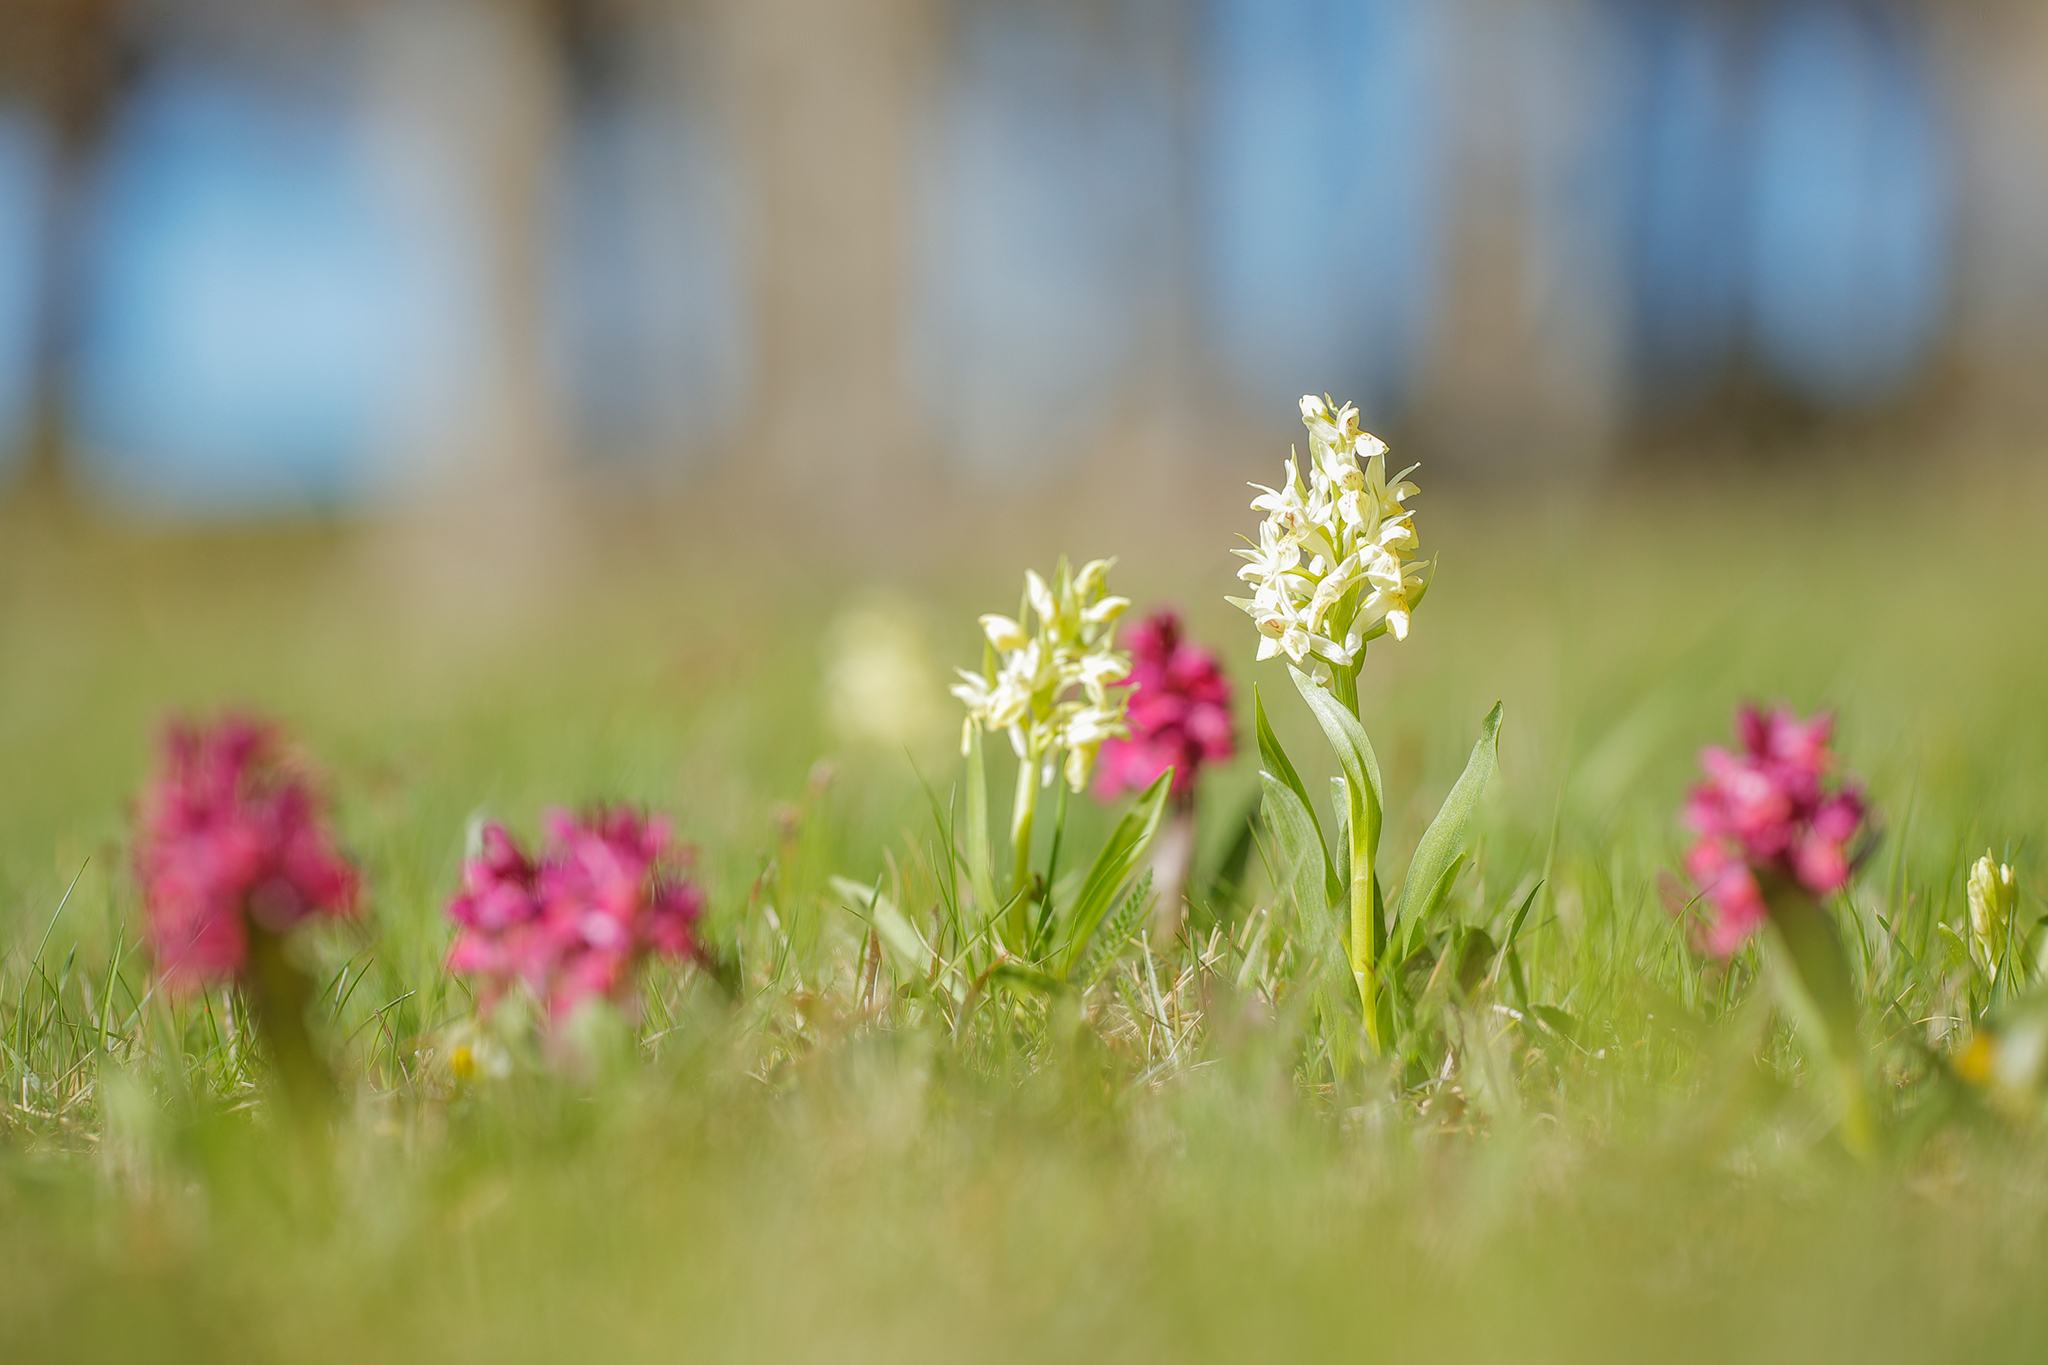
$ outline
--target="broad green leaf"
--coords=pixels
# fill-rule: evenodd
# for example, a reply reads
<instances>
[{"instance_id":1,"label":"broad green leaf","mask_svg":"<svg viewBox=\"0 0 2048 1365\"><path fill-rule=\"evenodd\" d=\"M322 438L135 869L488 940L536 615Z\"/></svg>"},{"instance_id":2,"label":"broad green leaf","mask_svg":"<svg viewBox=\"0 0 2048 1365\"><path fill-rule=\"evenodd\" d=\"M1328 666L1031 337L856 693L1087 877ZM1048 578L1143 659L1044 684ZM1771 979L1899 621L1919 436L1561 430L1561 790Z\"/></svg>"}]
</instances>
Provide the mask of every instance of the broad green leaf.
<instances>
[{"instance_id":1,"label":"broad green leaf","mask_svg":"<svg viewBox=\"0 0 2048 1365\"><path fill-rule=\"evenodd\" d=\"M831 889L847 908L872 924L888 949L920 982L935 982L958 999L963 992L954 973L949 972L943 960L889 898L881 893L878 887L870 887L836 874L828 879Z\"/></svg>"},{"instance_id":2,"label":"broad green leaf","mask_svg":"<svg viewBox=\"0 0 2048 1365\"><path fill-rule=\"evenodd\" d=\"M1421 928L1449 892L1446 874L1452 871L1460 852L1466 825L1497 765L1497 743L1504 709L1498 702L1483 721L1482 732L1464 770L1417 845L1401 895L1395 905L1391 941L1402 945Z\"/></svg>"},{"instance_id":3,"label":"broad green leaf","mask_svg":"<svg viewBox=\"0 0 2048 1365\"><path fill-rule=\"evenodd\" d=\"M1289 672L1296 687L1321 725L1344 771L1344 777L1362 799L1365 818L1363 830L1365 847L1370 852L1377 850L1383 807L1383 796L1379 771L1369 738L1359 720L1326 688L1290 665Z\"/></svg>"},{"instance_id":4,"label":"broad green leaf","mask_svg":"<svg viewBox=\"0 0 2048 1365\"><path fill-rule=\"evenodd\" d=\"M970 729L967 761L966 856L969 880L980 913L985 917L995 914L999 905L994 886L987 783L982 733L978 725Z\"/></svg>"},{"instance_id":5,"label":"broad green leaf","mask_svg":"<svg viewBox=\"0 0 2048 1365\"><path fill-rule=\"evenodd\" d=\"M1091 867L1070 913L1067 942L1055 969L1061 978L1071 975L1094 932L1111 907L1116 893L1133 873L1157 829L1170 787L1173 771L1170 767L1140 797L1114 828Z\"/></svg>"},{"instance_id":6,"label":"broad green leaf","mask_svg":"<svg viewBox=\"0 0 2048 1365\"><path fill-rule=\"evenodd\" d=\"M1351 806L1350 787L1343 776L1334 776L1330 779L1333 825L1330 853L1333 875L1331 898L1333 904L1345 903L1345 888L1349 885L1350 819Z\"/></svg>"},{"instance_id":7,"label":"broad green leaf","mask_svg":"<svg viewBox=\"0 0 2048 1365\"><path fill-rule=\"evenodd\" d=\"M1779 989L1798 1027L1807 1030L1818 1055L1834 1054L1849 1069L1859 1066L1864 1055L1859 1036L1857 994L1848 957L1836 924L1826 908L1803 889L1771 877L1761 879L1771 913L1772 937L1784 950L1773 957L1780 972Z\"/></svg>"},{"instance_id":8,"label":"broad green leaf","mask_svg":"<svg viewBox=\"0 0 2048 1365\"><path fill-rule=\"evenodd\" d=\"M1330 851L1323 841L1321 829L1314 812L1314 806L1298 773L1270 726L1258 687L1254 684L1255 727L1263 770L1277 780L1297 798L1315 836L1318 860L1323 869L1326 883L1324 895L1329 904L1341 903L1343 895L1343 883Z\"/></svg>"},{"instance_id":9,"label":"broad green leaf","mask_svg":"<svg viewBox=\"0 0 2048 1365\"><path fill-rule=\"evenodd\" d=\"M1265 796L1263 808L1265 821L1278 842L1286 888L1293 893L1299 912L1319 940L1339 949L1338 919L1327 895L1323 850L1309 810L1292 790L1269 772L1260 773Z\"/></svg>"}]
</instances>

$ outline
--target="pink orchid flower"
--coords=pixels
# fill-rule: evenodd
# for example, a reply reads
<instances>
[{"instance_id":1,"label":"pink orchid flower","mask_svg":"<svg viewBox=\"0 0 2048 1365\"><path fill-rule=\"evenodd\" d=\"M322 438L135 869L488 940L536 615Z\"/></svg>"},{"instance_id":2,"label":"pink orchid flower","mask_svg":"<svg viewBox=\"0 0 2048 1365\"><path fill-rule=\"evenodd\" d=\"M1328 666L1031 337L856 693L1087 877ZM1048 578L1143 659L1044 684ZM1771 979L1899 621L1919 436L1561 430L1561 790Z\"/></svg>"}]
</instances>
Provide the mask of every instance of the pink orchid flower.
<instances>
[{"instance_id":1,"label":"pink orchid flower","mask_svg":"<svg viewBox=\"0 0 2048 1365\"><path fill-rule=\"evenodd\" d=\"M1765 922L1769 911L1759 875L1799 885L1816 897L1834 893L1847 884L1852 866L1849 849L1863 827L1866 805L1853 785L1829 791L1827 777L1835 761L1830 749L1833 719L1824 713L1803 721L1781 706L1768 712L1747 705L1737 714L1739 753L1712 746L1701 750L1700 763L1706 777L1688 796L1682 819L1697 837L1685 855L1686 866L1713 912L1700 937L1703 948L1718 955L1730 955Z\"/></svg>"}]
</instances>

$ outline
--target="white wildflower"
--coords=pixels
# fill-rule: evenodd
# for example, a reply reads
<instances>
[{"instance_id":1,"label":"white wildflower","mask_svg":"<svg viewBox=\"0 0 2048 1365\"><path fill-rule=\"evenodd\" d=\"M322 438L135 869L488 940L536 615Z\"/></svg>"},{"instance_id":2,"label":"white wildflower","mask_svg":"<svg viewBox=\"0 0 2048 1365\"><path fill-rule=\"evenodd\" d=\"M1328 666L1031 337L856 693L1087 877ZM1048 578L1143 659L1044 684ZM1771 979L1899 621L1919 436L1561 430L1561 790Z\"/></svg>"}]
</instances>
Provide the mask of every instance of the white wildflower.
<instances>
[{"instance_id":1,"label":"white wildflower","mask_svg":"<svg viewBox=\"0 0 2048 1365\"><path fill-rule=\"evenodd\" d=\"M962 750L970 744L974 727L1006 734L1019 758L1047 781L1060 769L1076 792L1085 788L1097 752L1104 739L1125 734L1124 713L1127 694L1109 690L1129 674L1129 659L1113 650L1115 622L1130 600L1105 593L1107 574L1114 560L1092 560L1075 574L1062 559L1050 583L1032 570L1026 573L1023 606L1017 619L991 614L979 618L992 656L984 672L959 670L962 681L950 690L967 708Z\"/></svg>"},{"instance_id":2,"label":"white wildflower","mask_svg":"<svg viewBox=\"0 0 2048 1365\"><path fill-rule=\"evenodd\" d=\"M1019 623L1007 617L994 614L986 614L978 618L989 642L996 650L1006 652L1021 649L1029 637Z\"/></svg>"},{"instance_id":3,"label":"white wildflower","mask_svg":"<svg viewBox=\"0 0 2048 1365\"><path fill-rule=\"evenodd\" d=\"M1233 551L1247 561L1237 576L1254 588L1251 597L1226 599L1252 616L1261 634L1258 659L1283 655L1325 677L1329 666L1354 667L1367 643L1385 633L1405 640L1413 611L1427 588L1412 513L1403 503L1419 491L1407 478L1413 467L1388 480L1385 462L1387 446L1359 428L1357 408L1349 404L1335 409L1329 399L1305 395L1300 409L1311 440L1305 485L1297 457L1286 460L1286 477L1278 489L1254 484L1262 492L1250 506L1266 514L1254 546Z\"/></svg>"}]
</instances>

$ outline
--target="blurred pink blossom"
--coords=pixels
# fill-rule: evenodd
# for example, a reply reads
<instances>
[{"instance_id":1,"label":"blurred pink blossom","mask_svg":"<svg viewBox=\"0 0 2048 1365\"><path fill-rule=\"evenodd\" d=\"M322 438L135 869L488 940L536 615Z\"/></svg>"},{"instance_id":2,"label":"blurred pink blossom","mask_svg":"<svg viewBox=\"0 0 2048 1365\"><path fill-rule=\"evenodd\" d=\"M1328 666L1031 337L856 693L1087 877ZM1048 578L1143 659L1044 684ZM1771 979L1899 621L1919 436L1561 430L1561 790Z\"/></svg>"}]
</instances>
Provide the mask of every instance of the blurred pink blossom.
<instances>
[{"instance_id":1,"label":"blurred pink blossom","mask_svg":"<svg viewBox=\"0 0 2048 1365\"><path fill-rule=\"evenodd\" d=\"M248 963L250 924L279 935L312 915L344 916L354 912L358 874L338 850L325 823L324 809L307 781L281 761L273 727L246 717L227 717L210 727L177 721L166 728L159 770L143 794L133 855L153 949L163 977L175 985L191 985L238 976Z\"/></svg>"},{"instance_id":2,"label":"blurred pink blossom","mask_svg":"<svg viewBox=\"0 0 2048 1365\"><path fill-rule=\"evenodd\" d=\"M1851 871L1849 848L1862 826L1866 807L1854 786L1828 790L1826 780L1835 758L1829 748L1833 721L1825 712L1802 722L1784 707L1767 712L1745 705L1736 716L1742 751L1733 753L1713 745L1702 750L1699 761L1707 778L1690 792L1682 819L1698 837L1686 854L1686 866L1715 912L1702 935L1702 946L1719 955L1730 954L1765 921L1768 911L1758 873L1798 884L1817 897L1844 887Z\"/></svg>"},{"instance_id":3,"label":"blurred pink blossom","mask_svg":"<svg viewBox=\"0 0 2048 1365\"><path fill-rule=\"evenodd\" d=\"M479 978L481 1000L488 1006L521 981L554 1019L563 1019L588 999L622 1000L648 955L682 959L697 951L693 928L705 908L702 892L686 877L691 851L672 842L668 821L611 806L580 817L555 809L542 818L547 841L538 860L528 856L500 824L485 826L480 854L464 865L462 890L446 907L459 930L446 962L451 971Z\"/></svg>"},{"instance_id":4,"label":"blurred pink blossom","mask_svg":"<svg viewBox=\"0 0 2048 1365\"><path fill-rule=\"evenodd\" d=\"M1098 761L1097 794L1105 799L1147 787L1170 766L1176 770L1171 792L1177 800L1190 799L1202 764L1228 760L1235 751L1235 733L1231 710L1232 689L1212 652L1184 638L1178 615L1165 609L1137 623L1123 640L1132 656L1127 722L1130 737L1105 740Z\"/></svg>"}]
</instances>

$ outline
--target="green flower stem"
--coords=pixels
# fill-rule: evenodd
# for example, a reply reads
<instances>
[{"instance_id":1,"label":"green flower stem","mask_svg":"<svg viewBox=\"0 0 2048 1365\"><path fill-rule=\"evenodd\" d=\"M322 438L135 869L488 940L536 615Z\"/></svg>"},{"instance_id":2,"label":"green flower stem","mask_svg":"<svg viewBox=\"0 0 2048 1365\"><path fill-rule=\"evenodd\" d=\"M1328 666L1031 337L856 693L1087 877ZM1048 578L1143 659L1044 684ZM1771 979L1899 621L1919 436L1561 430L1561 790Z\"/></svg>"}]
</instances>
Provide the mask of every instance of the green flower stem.
<instances>
[{"instance_id":1,"label":"green flower stem","mask_svg":"<svg viewBox=\"0 0 2048 1365\"><path fill-rule=\"evenodd\" d=\"M1358 817L1363 804L1354 796L1351 800L1352 818L1348 820L1351 880L1350 887L1350 960L1361 1003L1365 1033L1369 1047L1375 1056L1382 1054L1383 1046L1379 1033L1378 990L1375 954L1373 850L1364 830L1365 821Z\"/></svg>"},{"instance_id":2,"label":"green flower stem","mask_svg":"<svg viewBox=\"0 0 2048 1365\"><path fill-rule=\"evenodd\" d=\"M1375 878L1375 852L1368 838L1364 816L1365 793L1352 793L1347 821L1349 837L1350 898L1349 913L1350 935L1349 958L1361 1004L1366 1039L1374 1056L1384 1052L1379 1026L1374 890ZM1360 720L1356 679L1363 661L1363 650L1352 666L1331 669L1331 691L1338 701Z\"/></svg>"},{"instance_id":3,"label":"green flower stem","mask_svg":"<svg viewBox=\"0 0 2048 1365\"><path fill-rule=\"evenodd\" d=\"M1332 667L1331 672L1331 692L1355 716L1360 717L1357 690L1357 678L1364 652L1361 648L1358 660L1350 667Z\"/></svg>"},{"instance_id":4,"label":"green flower stem","mask_svg":"<svg viewBox=\"0 0 2048 1365\"><path fill-rule=\"evenodd\" d=\"M264 1039L289 1109L298 1122L310 1127L325 1119L336 1105L337 1090L333 1075L315 1044L306 1018L314 993L313 981L288 958L281 937L251 921L249 928L249 957L243 984L253 1014Z\"/></svg>"},{"instance_id":5,"label":"green flower stem","mask_svg":"<svg viewBox=\"0 0 2048 1365\"><path fill-rule=\"evenodd\" d=\"M1869 1159L1875 1151L1875 1133L1871 1114L1855 992L1847 956L1836 927L1824 906L1804 889L1778 878L1760 878L1782 953L1779 980L1784 1003L1801 1031L1806 1033L1816 1061L1833 1070L1841 1102L1841 1134L1845 1146L1858 1158Z\"/></svg>"}]
</instances>

